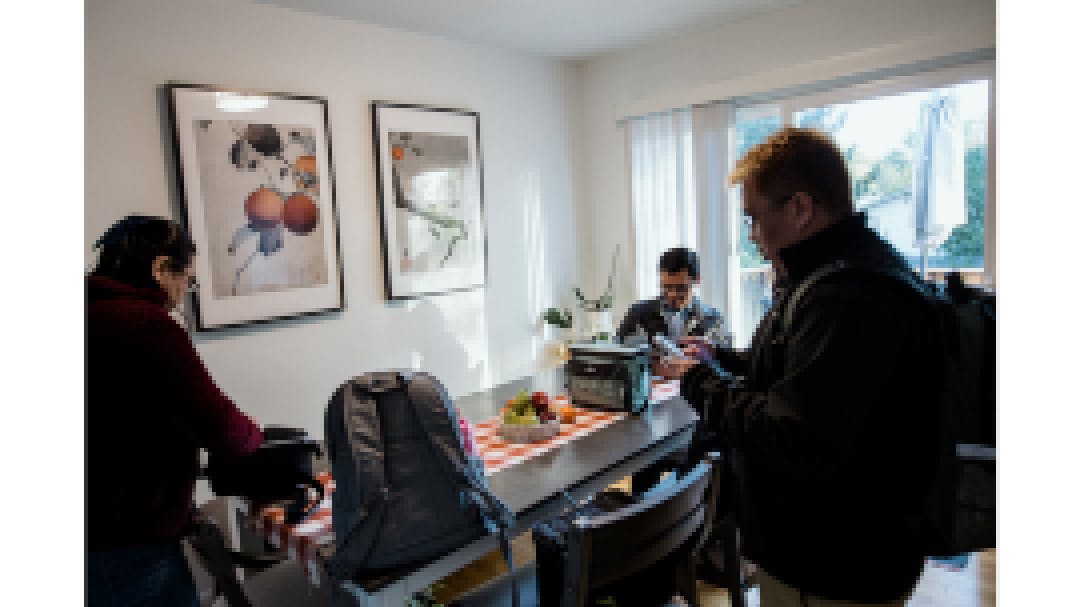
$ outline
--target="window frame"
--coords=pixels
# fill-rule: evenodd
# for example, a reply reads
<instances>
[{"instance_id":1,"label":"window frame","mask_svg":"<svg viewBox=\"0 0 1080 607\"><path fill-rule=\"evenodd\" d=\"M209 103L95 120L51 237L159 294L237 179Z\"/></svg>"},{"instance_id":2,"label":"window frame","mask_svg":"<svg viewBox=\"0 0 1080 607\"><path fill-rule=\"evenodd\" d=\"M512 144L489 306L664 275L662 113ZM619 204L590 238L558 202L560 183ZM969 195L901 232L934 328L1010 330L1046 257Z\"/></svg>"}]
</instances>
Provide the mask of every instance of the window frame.
<instances>
[{"instance_id":1,"label":"window frame","mask_svg":"<svg viewBox=\"0 0 1080 607\"><path fill-rule=\"evenodd\" d=\"M749 114L752 118L756 112L764 115L773 114L778 108L783 126L791 126L796 113L809 109L832 105L851 103L980 80L988 80L987 153L987 181L985 185L983 281L992 288L996 282L997 257L996 188L996 79L995 75L996 61L992 59L911 74L867 81L824 91L774 98L761 98L745 103L736 103L733 108L728 173L737 161L734 136L736 119ZM744 312L739 302L743 297L741 286L730 290L728 306L737 325ZM738 261L741 251L739 247L739 221L730 221L730 228L739 279L741 281L743 269ZM730 188L729 197L732 216L737 218L740 213L737 188Z\"/></svg>"},{"instance_id":2,"label":"window frame","mask_svg":"<svg viewBox=\"0 0 1080 607\"><path fill-rule=\"evenodd\" d=\"M988 80L987 167L987 180L985 192L984 254L983 271L984 280L989 287L996 284L997 235L996 212L996 113L995 96L996 88L996 60L985 60L976 62L907 75L869 81L816 93L796 96L755 104L760 106L775 105L780 107L784 125L791 125L795 114L806 109L838 104L850 103L922 90L945 87L977 80Z\"/></svg>"}]
</instances>

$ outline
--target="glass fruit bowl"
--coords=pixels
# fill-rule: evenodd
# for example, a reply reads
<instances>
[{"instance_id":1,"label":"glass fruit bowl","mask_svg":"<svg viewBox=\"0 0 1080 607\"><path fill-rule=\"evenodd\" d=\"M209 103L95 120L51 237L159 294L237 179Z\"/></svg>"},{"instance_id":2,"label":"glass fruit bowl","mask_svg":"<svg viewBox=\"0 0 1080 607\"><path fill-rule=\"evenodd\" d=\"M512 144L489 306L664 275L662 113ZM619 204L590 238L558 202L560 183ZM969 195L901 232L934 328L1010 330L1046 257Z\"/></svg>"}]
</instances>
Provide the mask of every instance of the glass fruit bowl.
<instances>
[{"instance_id":1,"label":"glass fruit bowl","mask_svg":"<svg viewBox=\"0 0 1080 607\"><path fill-rule=\"evenodd\" d=\"M532 423L508 423L504 421L499 424L498 433L505 441L515 443L527 443L538 442L550 439L559 433L561 425L557 419L544 422Z\"/></svg>"}]
</instances>

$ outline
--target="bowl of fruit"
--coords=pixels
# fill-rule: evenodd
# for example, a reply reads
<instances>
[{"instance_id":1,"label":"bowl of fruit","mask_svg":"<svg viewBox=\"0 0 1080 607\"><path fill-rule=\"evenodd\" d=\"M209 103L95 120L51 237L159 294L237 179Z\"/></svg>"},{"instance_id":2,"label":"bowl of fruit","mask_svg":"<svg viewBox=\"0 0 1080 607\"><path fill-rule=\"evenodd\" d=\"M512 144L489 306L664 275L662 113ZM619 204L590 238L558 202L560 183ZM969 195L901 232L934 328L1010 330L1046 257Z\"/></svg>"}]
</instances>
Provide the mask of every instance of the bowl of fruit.
<instances>
[{"instance_id":1,"label":"bowl of fruit","mask_svg":"<svg viewBox=\"0 0 1080 607\"><path fill-rule=\"evenodd\" d=\"M498 434L507 441L517 443L539 442L550 438L558 434L560 427L559 419L552 407L548 395L542 391L530 394L522 390L515 398L510 400L502 411L501 422L498 429Z\"/></svg>"}]
</instances>

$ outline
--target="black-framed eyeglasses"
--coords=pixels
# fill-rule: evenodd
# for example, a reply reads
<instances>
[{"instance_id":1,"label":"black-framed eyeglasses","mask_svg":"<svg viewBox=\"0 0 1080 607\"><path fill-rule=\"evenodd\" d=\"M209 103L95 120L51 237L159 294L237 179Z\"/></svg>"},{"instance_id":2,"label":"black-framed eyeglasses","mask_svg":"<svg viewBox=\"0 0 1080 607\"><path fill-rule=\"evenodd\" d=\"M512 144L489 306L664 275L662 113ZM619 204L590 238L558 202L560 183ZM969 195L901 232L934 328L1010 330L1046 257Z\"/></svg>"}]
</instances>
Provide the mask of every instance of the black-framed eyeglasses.
<instances>
[{"instance_id":1,"label":"black-framed eyeglasses","mask_svg":"<svg viewBox=\"0 0 1080 607\"><path fill-rule=\"evenodd\" d=\"M679 293L685 293L690 291L691 285L687 284L661 284L660 287L662 292L673 291Z\"/></svg>"}]
</instances>

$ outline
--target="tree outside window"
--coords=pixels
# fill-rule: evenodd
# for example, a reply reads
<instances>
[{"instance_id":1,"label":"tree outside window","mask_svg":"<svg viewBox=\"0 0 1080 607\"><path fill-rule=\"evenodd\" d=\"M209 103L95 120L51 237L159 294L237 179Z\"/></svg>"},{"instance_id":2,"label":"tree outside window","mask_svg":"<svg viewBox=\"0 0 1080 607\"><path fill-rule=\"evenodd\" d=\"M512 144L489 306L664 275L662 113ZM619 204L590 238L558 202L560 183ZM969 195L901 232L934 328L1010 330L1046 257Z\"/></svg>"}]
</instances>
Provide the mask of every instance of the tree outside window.
<instances>
[{"instance_id":1,"label":"tree outside window","mask_svg":"<svg viewBox=\"0 0 1080 607\"><path fill-rule=\"evenodd\" d=\"M964 142L963 171L963 190L967 222L953 229L942 245L928 254L928 271L930 279L940 279L949 270L963 270L967 279L981 281L984 262L984 225L986 184L988 173L987 140L989 81L979 80L933 90L925 90L801 110L786 118L778 107L745 108L737 111L734 129L734 159L740 158L752 147L780 128L787 118L792 124L820 129L834 138L848 162L856 208L867 215L869 223L917 269L921 250L915 243L914 176L913 160L918 136L920 104L935 94L955 95ZM739 231L738 250L741 271L735 332L737 341L744 345L771 303L771 283L768 265L751 241L745 222L736 222Z\"/></svg>"}]
</instances>

